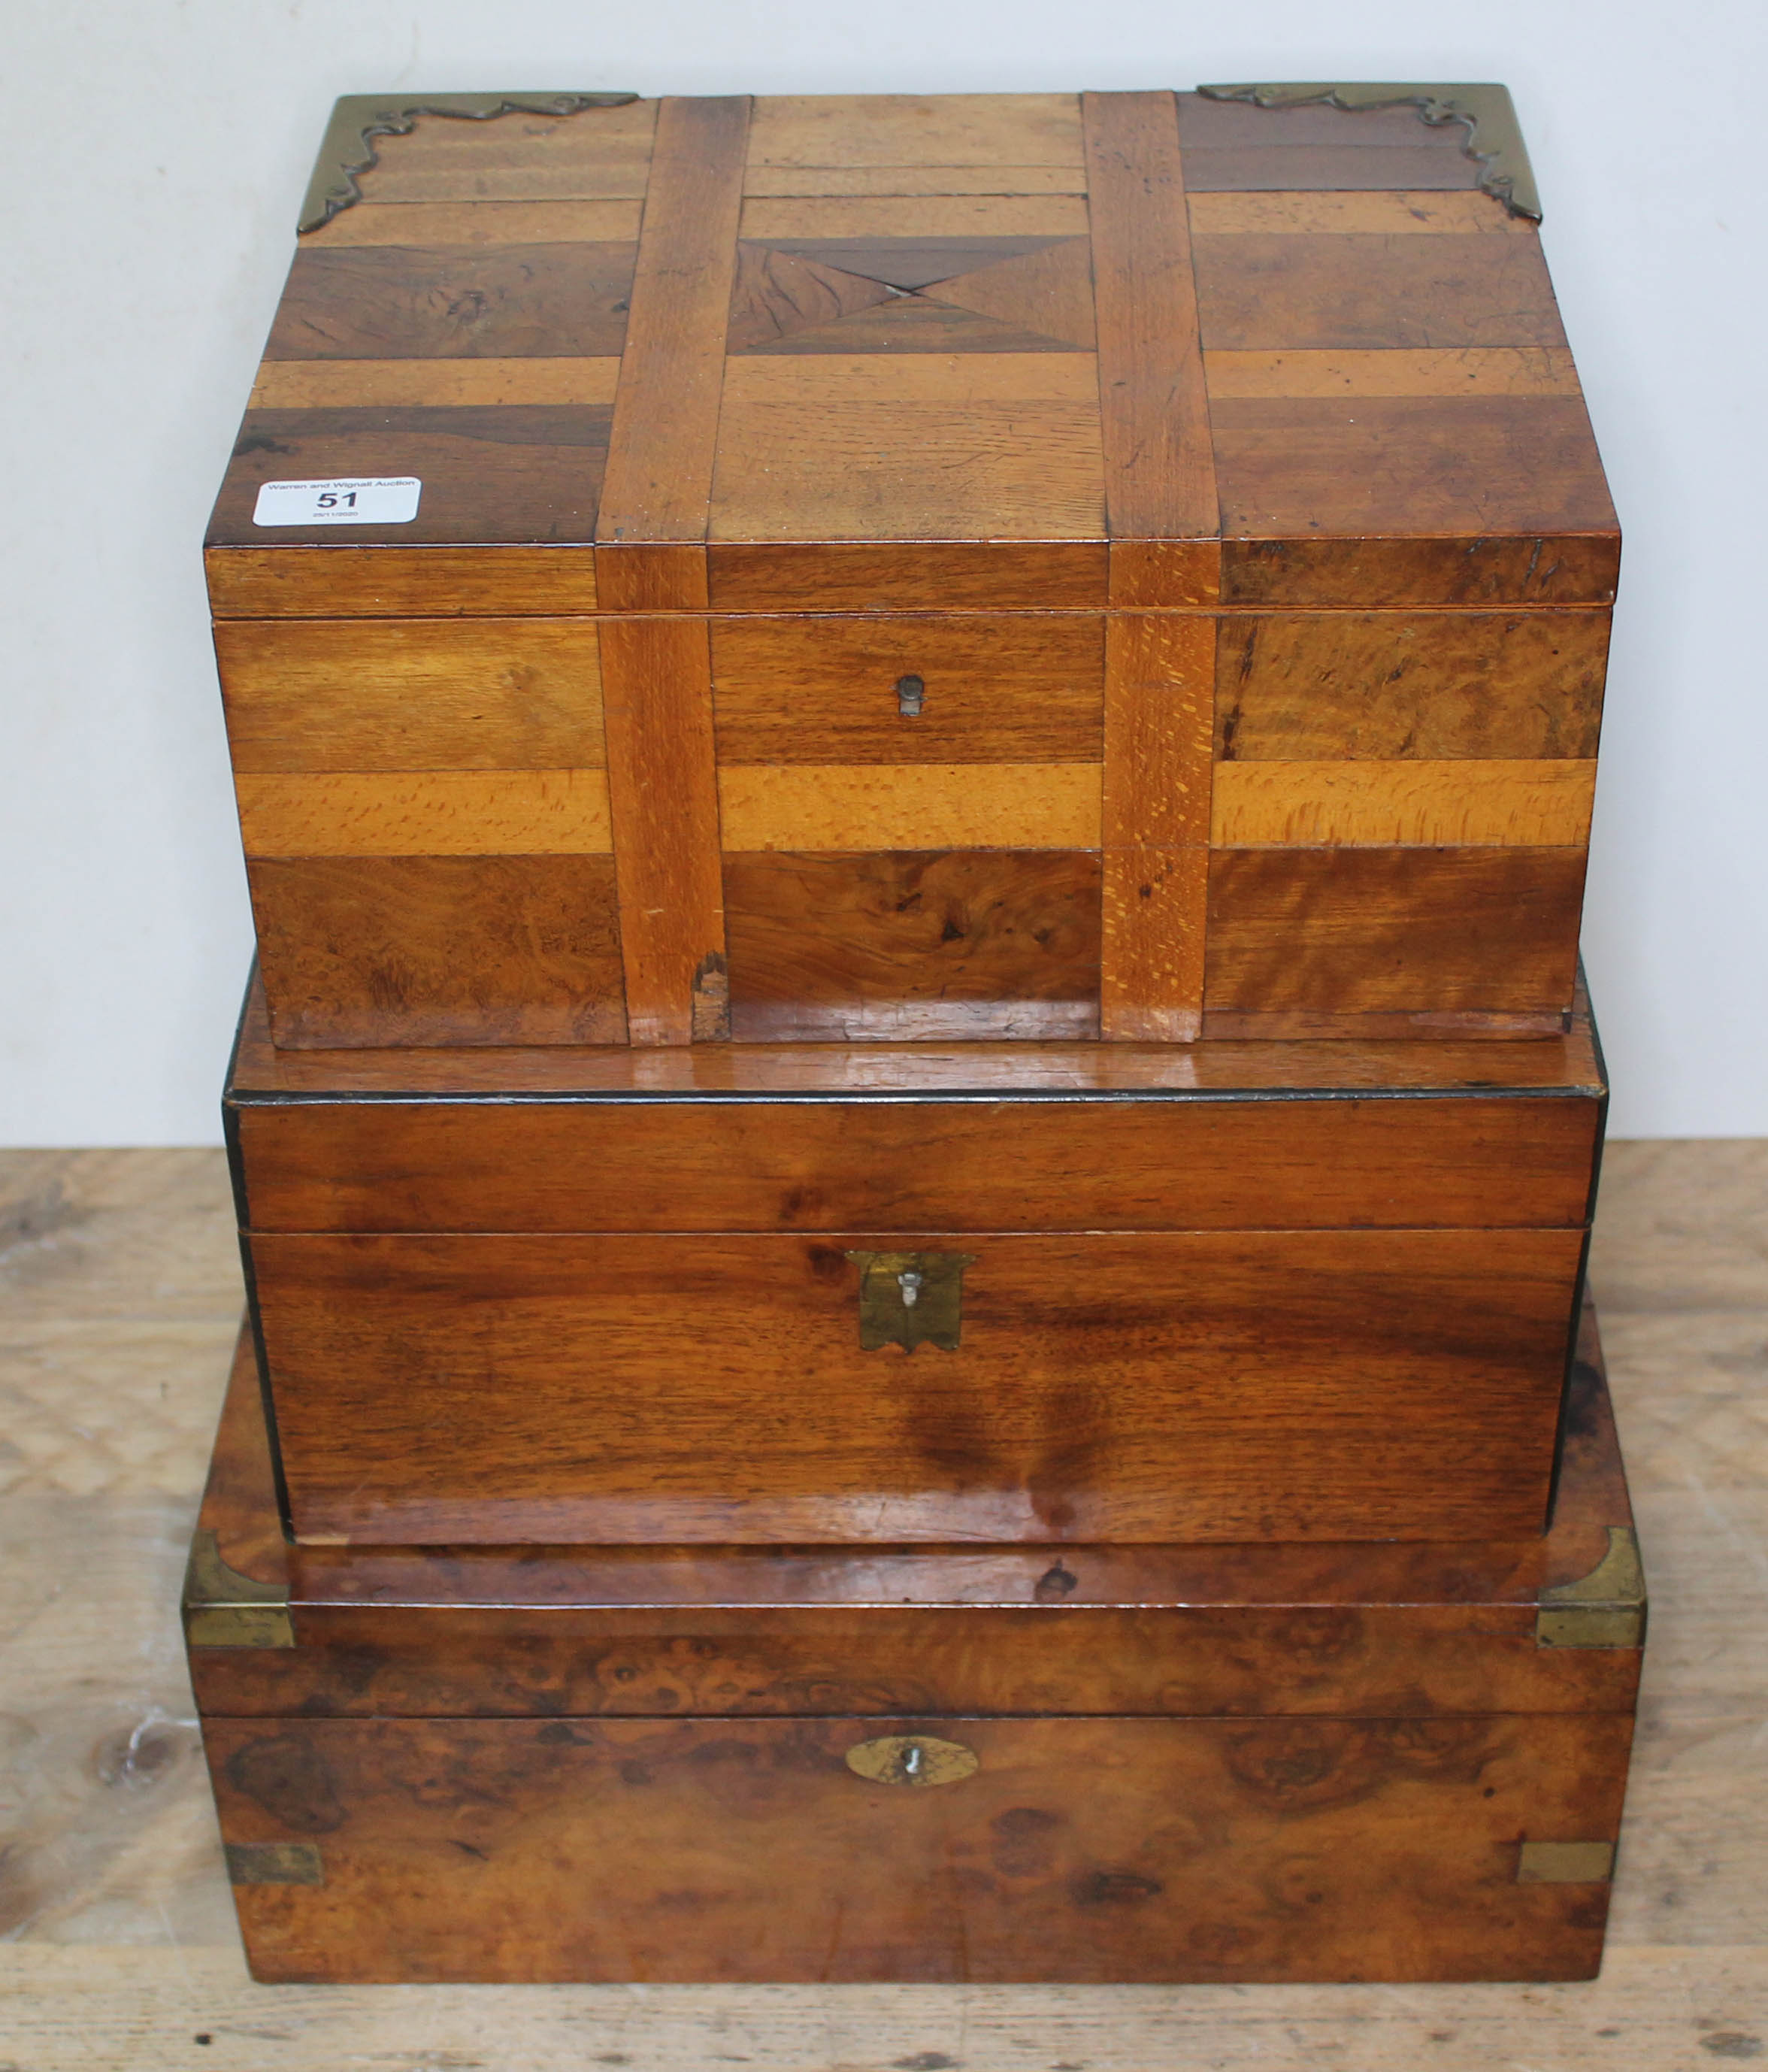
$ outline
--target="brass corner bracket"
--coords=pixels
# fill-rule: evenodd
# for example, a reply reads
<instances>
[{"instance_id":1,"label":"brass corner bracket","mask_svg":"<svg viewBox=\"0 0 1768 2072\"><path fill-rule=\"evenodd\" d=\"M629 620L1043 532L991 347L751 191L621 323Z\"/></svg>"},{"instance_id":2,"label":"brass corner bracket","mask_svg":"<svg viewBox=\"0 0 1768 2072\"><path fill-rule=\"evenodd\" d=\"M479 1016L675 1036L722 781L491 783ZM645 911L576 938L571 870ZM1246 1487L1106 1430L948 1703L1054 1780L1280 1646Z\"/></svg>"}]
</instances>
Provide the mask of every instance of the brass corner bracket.
<instances>
[{"instance_id":1,"label":"brass corner bracket","mask_svg":"<svg viewBox=\"0 0 1768 2072\"><path fill-rule=\"evenodd\" d=\"M1515 1877L1518 1883L1604 1884L1612 1881L1616 1845L1610 1841L1523 1841L1519 1850Z\"/></svg>"},{"instance_id":2,"label":"brass corner bracket","mask_svg":"<svg viewBox=\"0 0 1768 2072\"><path fill-rule=\"evenodd\" d=\"M1212 100L1242 101L1270 109L1321 103L1351 112L1406 105L1416 107L1421 121L1433 126L1460 122L1468 130L1464 152L1482 166L1478 186L1503 203L1511 213L1539 222L1542 213L1535 180L1508 89L1500 84L1322 84L1201 85L1197 92Z\"/></svg>"},{"instance_id":3,"label":"brass corner bracket","mask_svg":"<svg viewBox=\"0 0 1768 2072\"><path fill-rule=\"evenodd\" d=\"M1630 1528L1610 1527L1607 1551L1597 1565L1581 1578L1542 1590L1537 1610L1536 1642L1541 1646L1634 1648L1643 1644L1647 1616L1646 1586L1636 1533Z\"/></svg>"},{"instance_id":4,"label":"brass corner bracket","mask_svg":"<svg viewBox=\"0 0 1768 2072\"><path fill-rule=\"evenodd\" d=\"M235 1885L322 1885L326 1882L323 1860L319 1848L311 1844L224 1844L224 1855L230 1883Z\"/></svg>"},{"instance_id":5,"label":"brass corner bracket","mask_svg":"<svg viewBox=\"0 0 1768 2072\"><path fill-rule=\"evenodd\" d=\"M215 1531L199 1527L193 1538L182 1601L187 1640L191 1646L293 1648L295 1644L287 1585L262 1583L234 1570L223 1557Z\"/></svg>"},{"instance_id":6,"label":"brass corner bracket","mask_svg":"<svg viewBox=\"0 0 1768 2072\"><path fill-rule=\"evenodd\" d=\"M561 117L587 109L627 105L639 98L634 92L524 92L429 95L405 99L395 96L357 95L341 97L335 103L302 208L297 229L302 233L315 230L362 198L357 176L377 162L373 141L380 136L408 134L419 115L483 121L512 111Z\"/></svg>"}]
</instances>

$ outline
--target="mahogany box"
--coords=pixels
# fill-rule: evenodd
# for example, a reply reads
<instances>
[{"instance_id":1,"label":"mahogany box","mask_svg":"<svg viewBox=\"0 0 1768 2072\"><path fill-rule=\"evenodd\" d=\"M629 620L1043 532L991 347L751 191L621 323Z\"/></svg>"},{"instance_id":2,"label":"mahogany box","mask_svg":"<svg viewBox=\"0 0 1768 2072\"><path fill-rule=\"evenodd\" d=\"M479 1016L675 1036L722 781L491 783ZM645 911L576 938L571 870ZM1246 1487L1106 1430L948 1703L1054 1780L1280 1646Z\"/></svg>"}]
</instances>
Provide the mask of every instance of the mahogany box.
<instances>
[{"instance_id":1,"label":"mahogany box","mask_svg":"<svg viewBox=\"0 0 1768 2072\"><path fill-rule=\"evenodd\" d=\"M272 1029L279 1046L1237 1038L1538 1033L1569 1013L1618 532L1538 240L1528 164L1502 87L1318 87L1085 94L679 99L501 94L341 102L208 541L208 582Z\"/></svg>"},{"instance_id":2,"label":"mahogany box","mask_svg":"<svg viewBox=\"0 0 1768 2072\"><path fill-rule=\"evenodd\" d=\"M728 1046L278 1051L257 990L249 997L224 1102L250 1284L290 1531L305 1543L1096 1542L1524 1539L1544 1525L1602 1131L1606 1084L1586 1005L1568 1032L1507 1041Z\"/></svg>"},{"instance_id":3,"label":"mahogany box","mask_svg":"<svg viewBox=\"0 0 1768 2072\"><path fill-rule=\"evenodd\" d=\"M259 1400L243 1347L195 1538L185 1605L192 1675L248 1957L261 1980L1414 1980L1585 1979L1599 1967L1646 1622L1645 1592L1593 1328L1575 1372L1554 1519L1547 1537L1468 1537L1453 1545L915 1548L343 1549L290 1546L282 1536Z\"/></svg>"}]
</instances>

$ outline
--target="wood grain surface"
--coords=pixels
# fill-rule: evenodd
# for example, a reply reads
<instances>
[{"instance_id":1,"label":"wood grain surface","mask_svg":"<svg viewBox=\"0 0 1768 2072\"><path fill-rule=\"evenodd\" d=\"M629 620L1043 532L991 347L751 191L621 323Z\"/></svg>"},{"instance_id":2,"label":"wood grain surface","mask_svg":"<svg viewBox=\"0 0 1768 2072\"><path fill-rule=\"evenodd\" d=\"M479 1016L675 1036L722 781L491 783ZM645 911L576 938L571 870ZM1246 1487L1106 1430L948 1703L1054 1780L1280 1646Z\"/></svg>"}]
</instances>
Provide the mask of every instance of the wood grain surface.
<instances>
[{"instance_id":1,"label":"wood grain surface","mask_svg":"<svg viewBox=\"0 0 1768 2072\"><path fill-rule=\"evenodd\" d=\"M1217 1041L1527 1034L1568 1011L1618 533L1536 231L1478 191L1462 125L1424 123L1415 109L1267 109L1152 92L1080 95L672 99L609 119L424 120L372 171L361 208L302 244L210 535L248 853L261 860L614 851L631 1038L656 1048L730 1033L729 960L743 965L745 1039ZM348 536L292 528L267 549L252 502L264 480L358 471L421 473L419 516ZM415 699L380 688L331 720L352 661L409 679ZM419 631L430 617L495 622L483 643ZM605 713L598 740L590 706L588 612ZM1465 939L1446 923L1453 882L1472 902ZM1283 971L1285 932L1319 924ZM352 621L386 620L350 658Z\"/></svg>"},{"instance_id":2,"label":"wood grain surface","mask_svg":"<svg viewBox=\"0 0 1768 2072\"><path fill-rule=\"evenodd\" d=\"M1595 778L1595 763L1569 758L1491 761L1464 758L1448 761L1230 762L1217 767L1213 789L1211 840L1219 846L1289 845L1582 847L1588 837Z\"/></svg>"},{"instance_id":3,"label":"wood grain surface","mask_svg":"<svg viewBox=\"0 0 1768 2072\"><path fill-rule=\"evenodd\" d=\"M713 541L708 554L712 609L721 613L840 610L866 611L1101 609L1106 602L1107 549L1103 539L1069 541L780 543L745 545Z\"/></svg>"},{"instance_id":4,"label":"wood grain surface","mask_svg":"<svg viewBox=\"0 0 1768 2072\"><path fill-rule=\"evenodd\" d=\"M853 1253L874 1235L824 1228L813 1235L253 1234L248 1249L294 1532L302 1539L407 1544L699 1541L1436 1540L1538 1534L1544 1523L1584 1236L1581 1230L907 1235L905 1249L969 1253L959 1351L861 1350Z\"/></svg>"},{"instance_id":5,"label":"wood grain surface","mask_svg":"<svg viewBox=\"0 0 1768 2072\"><path fill-rule=\"evenodd\" d=\"M1446 1712L1626 1712L1634 1705L1641 1659L1638 1647L1543 1648L1536 1626L1542 1593L1589 1576L1632 1519L1591 1313L1586 1309L1569 1398L1565 1450L1549 1532L1533 1540L1416 1544L1097 1546L1064 1549L1059 1560L1026 1547L849 1551L759 1548L426 1550L292 1548L283 1537L254 1353L242 1333L199 1520L233 1570L289 1593L296 1646L270 1651L196 1645L190 1667L204 1712L236 1716L510 1715L824 1716L874 1712L977 1713L1050 1712L1424 1717Z\"/></svg>"},{"instance_id":6,"label":"wood grain surface","mask_svg":"<svg viewBox=\"0 0 1768 2072\"><path fill-rule=\"evenodd\" d=\"M733 1034L740 1041L1021 1038L1038 1039L1095 1035L1098 1029L1100 864L1096 853L1044 848L896 849L864 853L726 853L724 868L730 946ZM1034 780L1051 766L1026 766ZM1087 772L1096 802L1096 770Z\"/></svg>"},{"instance_id":7,"label":"wood grain surface","mask_svg":"<svg viewBox=\"0 0 1768 2072\"><path fill-rule=\"evenodd\" d=\"M1207 619L1113 615L1107 623L1100 1034L1114 1040L1190 1042L1199 1034L1203 1001L1214 731L1215 627Z\"/></svg>"},{"instance_id":8,"label":"wood grain surface","mask_svg":"<svg viewBox=\"0 0 1768 2072\"><path fill-rule=\"evenodd\" d=\"M1442 1017L1434 1043L1388 1040L1367 1030L1347 1041L1318 1043L1231 1042L1194 1046L1070 1042L894 1046L887 1052L776 1045L704 1046L640 1057L623 1049L512 1047L427 1051L368 1048L317 1057L272 1046L261 985L249 986L227 1085L230 1105L273 1107L290 1094L349 1104L363 1096L399 1104L414 1094L502 1106L542 1095L714 1100L760 1096L852 1099L862 1108L866 1095L1013 1098L1097 1094L1173 1100L1194 1093L1251 1096L1274 1091L1306 1096L1474 1096L1482 1100L1544 1096L1600 1096L1606 1084L1581 987L1569 1015L1548 1017L1546 1027L1495 1049L1478 1034L1476 1017Z\"/></svg>"},{"instance_id":9,"label":"wood grain surface","mask_svg":"<svg viewBox=\"0 0 1768 2072\"><path fill-rule=\"evenodd\" d=\"M1069 763L1096 762L1102 754L1104 629L1101 617L759 617L716 621L711 633L715 720L720 765L816 763ZM898 686L908 676L920 678L919 712L905 713Z\"/></svg>"},{"instance_id":10,"label":"wood grain surface","mask_svg":"<svg viewBox=\"0 0 1768 2072\"><path fill-rule=\"evenodd\" d=\"M226 1834L257 1840L322 1835L323 1885L238 1887L241 1914L261 1979L979 1980L1175 1980L1593 1975L1599 1960L1607 1887L1519 1884L1516 1834L1618 1832L1631 1723L1603 1717L1401 1722L952 1721L981 1767L954 1788L895 1794L853 1774L842 1758L860 1735L853 1723L505 1721L212 1723L208 1743ZM619 1906L586 1910L565 1866L581 1863L618 1877ZM443 1819L413 1794L415 1777L452 1798ZM865 1726L913 1733L918 1721L882 1720ZM776 1883L782 1862L795 1867L789 1901ZM496 1795L470 1788L472 1778L497 1778Z\"/></svg>"},{"instance_id":11,"label":"wood grain surface","mask_svg":"<svg viewBox=\"0 0 1768 2072\"><path fill-rule=\"evenodd\" d=\"M1039 166L1079 172L1082 162L1079 105L1073 94L970 94L925 97L904 95L769 96L759 103L749 139L749 179L769 168L880 168Z\"/></svg>"},{"instance_id":12,"label":"wood grain surface","mask_svg":"<svg viewBox=\"0 0 1768 2072\"><path fill-rule=\"evenodd\" d=\"M419 117L408 134L376 139L376 164L360 177L364 200L368 205L524 203L643 198L660 104L652 99L558 117L523 116L483 123Z\"/></svg>"},{"instance_id":13,"label":"wood grain surface","mask_svg":"<svg viewBox=\"0 0 1768 2072\"><path fill-rule=\"evenodd\" d=\"M1212 350L1204 355L1207 381L1211 397L1355 395L1358 396L1503 394L1575 396L1581 393L1569 352L1550 347L1474 346L1421 349L1392 348Z\"/></svg>"},{"instance_id":14,"label":"wood grain surface","mask_svg":"<svg viewBox=\"0 0 1768 2072\"><path fill-rule=\"evenodd\" d=\"M1564 336L1537 240L1521 236L1435 237L1315 231L1197 235L1194 249L1201 339L1207 350L1519 347L1564 348Z\"/></svg>"},{"instance_id":15,"label":"wood grain surface","mask_svg":"<svg viewBox=\"0 0 1768 2072\"><path fill-rule=\"evenodd\" d=\"M594 553L587 541L568 546L490 548L445 545L413 549L311 545L294 549L210 545L205 553L205 569L217 627L231 621L364 620L423 616L443 619L500 619L512 614L586 613L596 609L598 597Z\"/></svg>"},{"instance_id":16,"label":"wood grain surface","mask_svg":"<svg viewBox=\"0 0 1768 2072\"><path fill-rule=\"evenodd\" d=\"M890 1100L807 1100L805 1085L782 1087L795 1100L514 1102L489 1090L475 1101L315 1100L241 1104L234 1123L252 1227L260 1231L790 1231L828 1227L1088 1230L1581 1226L1588 1215L1602 1088L1516 1095L1408 1092L1394 1100L1354 1082L1336 1098L1285 1099L1184 1099L1011 1100L1005 1073L985 1101ZM1499 1075L1516 1045L1479 1059Z\"/></svg>"},{"instance_id":17,"label":"wood grain surface","mask_svg":"<svg viewBox=\"0 0 1768 2072\"><path fill-rule=\"evenodd\" d=\"M592 534L610 431L611 412L606 405L356 405L248 410L211 522L208 545L290 562L279 576L298 596L294 615L332 618L347 615L351 592L331 588L331 573L342 560L375 545L417 553L431 547L495 548L586 543ZM417 476L423 485L417 513L409 523L258 528L252 515L263 482L342 477ZM490 586L491 616L519 609L520 581L537 565L527 555L512 563L520 579L514 598ZM223 587L215 598L220 616L260 616L257 606L243 608ZM427 606L410 595L389 604L393 615L421 615ZM481 585L503 565L494 557L475 573ZM569 598L551 597L545 610L583 608ZM446 567L426 570L432 585L446 586ZM323 550L310 561L300 557L303 548ZM466 607L466 600L442 608L450 616Z\"/></svg>"},{"instance_id":18,"label":"wood grain surface","mask_svg":"<svg viewBox=\"0 0 1768 2072\"><path fill-rule=\"evenodd\" d=\"M1449 539L1404 538L1353 532L1341 537L1248 536L1223 542L1223 602L1234 605L1301 609L1499 607L1520 605L1612 605L1618 574L1620 538L1610 524L1584 535L1516 534Z\"/></svg>"},{"instance_id":19,"label":"wood grain surface","mask_svg":"<svg viewBox=\"0 0 1768 2072\"><path fill-rule=\"evenodd\" d=\"M1384 760L1569 757L1588 759L1596 750L1610 626L1606 610L1563 610L1503 614L1315 613L1224 615L1219 623L1216 669L1217 754L1223 760L1311 761L1342 757Z\"/></svg>"},{"instance_id":20,"label":"wood grain surface","mask_svg":"<svg viewBox=\"0 0 1768 2072\"><path fill-rule=\"evenodd\" d=\"M709 631L705 620L639 618L606 621L602 631L611 820L618 862L620 937L629 1039L642 1046L672 1045L721 1038L729 1029Z\"/></svg>"},{"instance_id":21,"label":"wood grain surface","mask_svg":"<svg viewBox=\"0 0 1768 2072\"><path fill-rule=\"evenodd\" d=\"M726 319L735 263L734 241L750 104L745 97L665 100L659 103L656 145L632 286L629 339L623 357L608 473L594 531L600 553L623 544L703 541L718 415Z\"/></svg>"},{"instance_id":22,"label":"wood grain surface","mask_svg":"<svg viewBox=\"0 0 1768 2072\"><path fill-rule=\"evenodd\" d=\"M1539 234L1532 221L1511 214L1502 201L1482 191L1274 191L1265 190L1242 192L1192 191L1187 197L1194 235L1322 233L1332 234L1397 235L1492 233L1530 237Z\"/></svg>"},{"instance_id":23,"label":"wood grain surface","mask_svg":"<svg viewBox=\"0 0 1768 2072\"><path fill-rule=\"evenodd\" d=\"M1206 545L1156 559L1135 550L1142 542L1208 542L1219 531L1215 480L1174 98L1167 93L1084 95L1108 522L1113 541L1112 601L1129 606L1208 602L1214 594L1216 566Z\"/></svg>"},{"instance_id":24,"label":"wood grain surface","mask_svg":"<svg viewBox=\"0 0 1768 2072\"><path fill-rule=\"evenodd\" d=\"M602 770L476 770L383 773L240 775L236 787L242 839L248 858L568 855L607 854L612 848L606 775Z\"/></svg>"},{"instance_id":25,"label":"wood grain surface","mask_svg":"<svg viewBox=\"0 0 1768 2072\"><path fill-rule=\"evenodd\" d=\"M234 769L244 774L305 771L536 771L595 768L605 764L598 633L589 621L521 620L220 622L215 633Z\"/></svg>"},{"instance_id":26,"label":"wood grain surface","mask_svg":"<svg viewBox=\"0 0 1768 2072\"><path fill-rule=\"evenodd\" d=\"M5 1643L8 1713L27 1729L15 1755L0 1993L8 2040L43 2072L186 2072L212 2034L243 2072L330 2072L353 2053L520 2062L539 2072L577 2072L586 2057L618 2051L637 2072L713 2072L734 2054L821 2071L886 2072L896 2059L938 2053L979 2072L1023 2072L1030 2054L1129 2072L1183 2054L1305 2072L1347 2054L1375 2072L1483 2072L1511 2061L1597 2072L1623 2055L1645 2072L1702 2072L1763 2038L1768 1921L1763 1862L1763 1607L1736 1579L1738 1556L1761 1543L1765 1453L1751 1366L1764 1329L1758 1240L1768 1168L1760 1143L1610 1144L1593 1265L1654 1600L1638 1753L1629 1789L1602 1976L1578 1985L1187 1987L685 1987L430 1988L416 1996L369 1988L282 1986L271 1999L246 1975L224 1876L175 1611L208 1437L235 1334L241 1290L221 1157L208 1151L7 1152L0 1159L9 1326L0 1371L10 1439L0 1548L14 1618Z\"/></svg>"},{"instance_id":27,"label":"wood grain surface","mask_svg":"<svg viewBox=\"0 0 1768 2072\"><path fill-rule=\"evenodd\" d=\"M1427 1001L1432 1011L1561 1012L1570 1005L1575 982L1585 853L1581 849L1339 847L1216 850L1211 857L1206 1006L1252 1013L1286 1009L1341 1013L1416 1009Z\"/></svg>"},{"instance_id":28,"label":"wood grain surface","mask_svg":"<svg viewBox=\"0 0 1768 2072\"><path fill-rule=\"evenodd\" d=\"M588 241L637 241L643 204L635 196L623 199L474 200L395 204L364 201L337 214L303 240L303 250L367 246L443 248L483 245L504 247Z\"/></svg>"},{"instance_id":29,"label":"wood grain surface","mask_svg":"<svg viewBox=\"0 0 1768 2072\"><path fill-rule=\"evenodd\" d=\"M549 355L544 357L483 357L468 360L283 360L264 362L250 394L249 408L265 409L398 407L613 405L619 363L617 356L584 357Z\"/></svg>"},{"instance_id":30,"label":"wood grain surface","mask_svg":"<svg viewBox=\"0 0 1768 2072\"><path fill-rule=\"evenodd\" d=\"M295 1046L623 1042L627 1034L612 858L596 854L495 856L460 854L265 857L249 867L260 959L277 1042Z\"/></svg>"},{"instance_id":31,"label":"wood grain surface","mask_svg":"<svg viewBox=\"0 0 1768 2072\"><path fill-rule=\"evenodd\" d=\"M626 340L636 246L629 240L495 247L306 249L297 253L265 353L268 361L547 356L568 339L575 355L619 356Z\"/></svg>"},{"instance_id":32,"label":"wood grain surface","mask_svg":"<svg viewBox=\"0 0 1768 2072\"><path fill-rule=\"evenodd\" d=\"M1018 850L1097 849L1101 838L1100 771L1096 763L734 765L720 771L718 791L722 840L730 853L777 850L811 853L977 848Z\"/></svg>"}]
</instances>

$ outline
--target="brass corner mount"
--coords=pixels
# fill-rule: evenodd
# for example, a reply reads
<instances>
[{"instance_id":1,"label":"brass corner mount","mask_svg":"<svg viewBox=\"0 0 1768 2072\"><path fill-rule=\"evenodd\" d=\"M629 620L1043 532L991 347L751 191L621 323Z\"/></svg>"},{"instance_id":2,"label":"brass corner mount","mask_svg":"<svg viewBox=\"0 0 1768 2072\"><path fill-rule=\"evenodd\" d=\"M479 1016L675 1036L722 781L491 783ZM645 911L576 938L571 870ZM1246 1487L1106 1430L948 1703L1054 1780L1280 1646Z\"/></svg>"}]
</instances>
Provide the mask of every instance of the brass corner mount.
<instances>
[{"instance_id":1,"label":"brass corner mount","mask_svg":"<svg viewBox=\"0 0 1768 2072\"><path fill-rule=\"evenodd\" d=\"M335 103L296 227L302 233L315 231L362 198L357 176L376 163L376 138L409 134L418 116L428 115L481 122L511 112L561 117L589 109L628 105L639 97L630 91L597 92L520 92L400 96L360 95L341 97Z\"/></svg>"},{"instance_id":2,"label":"brass corner mount","mask_svg":"<svg viewBox=\"0 0 1768 2072\"><path fill-rule=\"evenodd\" d=\"M193 1536L183 1594L183 1615L187 1642L192 1646L292 1648L295 1643L287 1585L263 1583L233 1569L222 1554L217 1534L210 1527L199 1527Z\"/></svg>"},{"instance_id":3,"label":"brass corner mount","mask_svg":"<svg viewBox=\"0 0 1768 2072\"><path fill-rule=\"evenodd\" d=\"M1479 187L1503 202L1511 213L1539 223L1542 213L1536 183L1508 89L1500 84L1203 84L1196 92L1211 100L1244 102L1271 109L1322 103L1351 113L1411 105L1423 121L1435 127L1457 121L1466 126L1466 154L1480 164Z\"/></svg>"},{"instance_id":4,"label":"brass corner mount","mask_svg":"<svg viewBox=\"0 0 1768 2072\"><path fill-rule=\"evenodd\" d=\"M1546 1588L1540 1592L1536 1618L1536 1642L1540 1646L1635 1648L1643 1644L1647 1620L1647 1593L1637 1536L1633 1527L1608 1527L1606 1551L1594 1568L1575 1581Z\"/></svg>"}]
</instances>

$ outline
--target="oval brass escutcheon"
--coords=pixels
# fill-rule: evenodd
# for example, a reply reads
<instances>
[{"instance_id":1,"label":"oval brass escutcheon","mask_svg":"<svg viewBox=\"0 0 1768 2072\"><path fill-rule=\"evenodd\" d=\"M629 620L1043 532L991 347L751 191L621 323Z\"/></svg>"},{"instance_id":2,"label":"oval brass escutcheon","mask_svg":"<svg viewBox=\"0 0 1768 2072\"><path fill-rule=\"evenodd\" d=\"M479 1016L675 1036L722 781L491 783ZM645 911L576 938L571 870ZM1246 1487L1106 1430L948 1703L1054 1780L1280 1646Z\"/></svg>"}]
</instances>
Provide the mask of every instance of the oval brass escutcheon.
<instances>
[{"instance_id":1,"label":"oval brass escutcheon","mask_svg":"<svg viewBox=\"0 0 1768 2072\"><path fill-rule=\"evenodd\" d=\"M973 1750L962 1745L926 1735L881 1737L857 1744L845 1752L845 1764L857 1775L878 1783L923 1787L954 1784L977 1772L981 1761Z\"/></svg>"}]
</instances>

